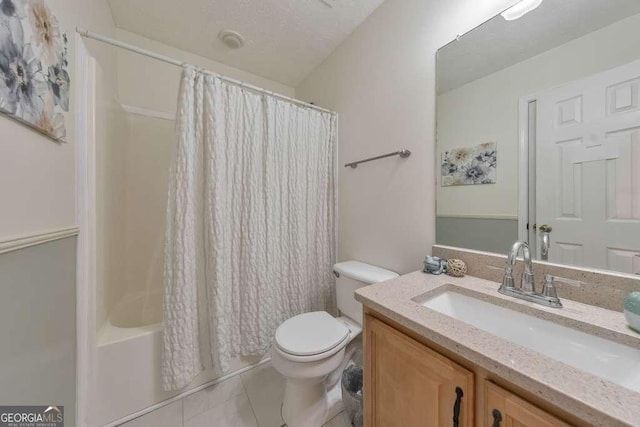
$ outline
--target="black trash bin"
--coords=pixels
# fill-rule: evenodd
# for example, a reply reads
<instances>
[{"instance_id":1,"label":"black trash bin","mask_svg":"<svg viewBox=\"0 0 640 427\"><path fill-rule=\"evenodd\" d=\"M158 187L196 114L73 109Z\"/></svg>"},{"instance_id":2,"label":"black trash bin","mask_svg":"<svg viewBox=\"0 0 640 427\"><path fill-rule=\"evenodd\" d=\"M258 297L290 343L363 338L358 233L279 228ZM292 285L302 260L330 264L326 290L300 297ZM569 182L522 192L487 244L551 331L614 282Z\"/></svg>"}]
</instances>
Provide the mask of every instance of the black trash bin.
<instances>
[{"instance_id":1,"label":"black trash bin","mask_svg":"<svg viewBox=\"0 0 640 427\"><path fill-rule=\"evenodd\" d=\"M355 362L362 359L360 354L360 357L354 357L344 370L341 378L342 398L346 414L353 427L363 427L363 396L362 392L363 384L363 369L360 363Z\"/></svg>"}]
</instances>

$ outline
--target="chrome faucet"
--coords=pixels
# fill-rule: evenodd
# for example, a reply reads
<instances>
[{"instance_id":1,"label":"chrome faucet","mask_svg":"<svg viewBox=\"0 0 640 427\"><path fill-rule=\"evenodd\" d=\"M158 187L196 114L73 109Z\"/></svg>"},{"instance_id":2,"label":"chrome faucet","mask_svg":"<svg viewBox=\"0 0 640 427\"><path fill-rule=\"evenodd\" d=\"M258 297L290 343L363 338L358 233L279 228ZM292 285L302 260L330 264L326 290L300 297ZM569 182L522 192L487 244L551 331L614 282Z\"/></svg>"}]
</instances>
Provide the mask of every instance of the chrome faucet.
<instances>
[{"instance_id":1,"label":"chrome faucet","mask_svg":"<svg viewBox=\"0 0 640 427\"><path fill-rule=\"evenodd\" d=\"M503 294L508 291L511 292L522 292L530 294L535 293L535 282L532 264L531 253L529 246L526 242L518 241L513 246L507 257L505 272L503 279L502 285L499 290ZM513 276L513 270L517 261L517 257L521 250L522 251L525 264L525 268L522 275L520 284L516 286Z\"/></svg>"},{"instance_id":2,"label":"chrome faucet","mask_svg":"<svg viewBox=\"0 0 640 427\"><path fill-rule=\"evenodd\" d=\"M501 294L521 299L554 308L562 308L562 303L557 294L554 284L554 280L574 286L581 286L583 282L561 278L547 274L545 276L544 285L540 294L536 290L530 248L526 242L518 241L513 246L507 257L502 284L498 290ZM525 266L520 283L516 285L513 275L513 270L517 261L517 256L522 251ZM493 269L501 269L498 267L489 266Z\"/></svg>"}]
</instances>

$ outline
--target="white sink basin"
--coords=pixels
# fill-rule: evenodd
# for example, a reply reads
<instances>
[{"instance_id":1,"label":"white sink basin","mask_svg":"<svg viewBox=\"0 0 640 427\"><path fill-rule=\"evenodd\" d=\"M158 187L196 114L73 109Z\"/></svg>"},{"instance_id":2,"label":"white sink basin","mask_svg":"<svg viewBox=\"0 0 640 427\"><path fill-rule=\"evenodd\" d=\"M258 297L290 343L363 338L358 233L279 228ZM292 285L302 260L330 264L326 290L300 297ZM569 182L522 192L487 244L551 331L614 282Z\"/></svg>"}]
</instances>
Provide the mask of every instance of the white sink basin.
<instances>
[{"instance_id":1,"label":"white sink basin","mask_svg":"<svg viewBox=\"0 0 640 427\"><path fill-rule=\"evenodd\" d=\"M422 305L516 344L523 346L564 363L640 393L640 350L610 341L548 321L505 308L452 291L447 291L424 301Z\"/></svg>"}]
</instances>

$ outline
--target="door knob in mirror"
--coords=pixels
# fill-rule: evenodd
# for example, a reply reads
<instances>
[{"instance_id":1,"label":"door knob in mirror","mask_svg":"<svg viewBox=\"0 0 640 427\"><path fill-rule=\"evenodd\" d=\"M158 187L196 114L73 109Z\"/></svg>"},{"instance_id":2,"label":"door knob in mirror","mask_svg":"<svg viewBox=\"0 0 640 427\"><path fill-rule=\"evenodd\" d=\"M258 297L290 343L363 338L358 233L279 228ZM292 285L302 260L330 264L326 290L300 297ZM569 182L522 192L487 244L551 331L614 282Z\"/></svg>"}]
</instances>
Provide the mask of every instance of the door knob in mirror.
<instances>
[{"instance_id":1,"label":"door knob in mirror","mask_svg":"<svg viewBox=\"0 0 640 427\"><path fill-rule=\"evenodd\" d=\"M540 251L541 259L544 261L548 261L549 256L550 242L550 234L553 228L547 225L542 225L539 229L541 233L542 242Z\"/></svg>"}]
</instances>

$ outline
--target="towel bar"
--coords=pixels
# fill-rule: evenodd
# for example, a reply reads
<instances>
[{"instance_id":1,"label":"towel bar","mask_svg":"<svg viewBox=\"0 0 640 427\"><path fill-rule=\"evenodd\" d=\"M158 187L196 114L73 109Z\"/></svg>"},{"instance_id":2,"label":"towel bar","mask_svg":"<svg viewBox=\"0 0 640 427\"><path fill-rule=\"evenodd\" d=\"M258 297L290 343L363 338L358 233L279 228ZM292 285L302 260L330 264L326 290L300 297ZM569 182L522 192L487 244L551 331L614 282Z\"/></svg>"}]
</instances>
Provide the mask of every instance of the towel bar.
<instances>
[{"instance_id":1,"label":"towel bar","mask_svg":"<svg viewBox=\"0 0 640 427\"><path fill-rule=\"evenodd\" d=\"M350 167L354 169L360 164L377 160L389 157L395 156L399 156L402 158L406 158L411 155L411 151L405 149L395 152L373 157L358 161L345 164L345 167Z\"/></svg>"}]
</instances>

